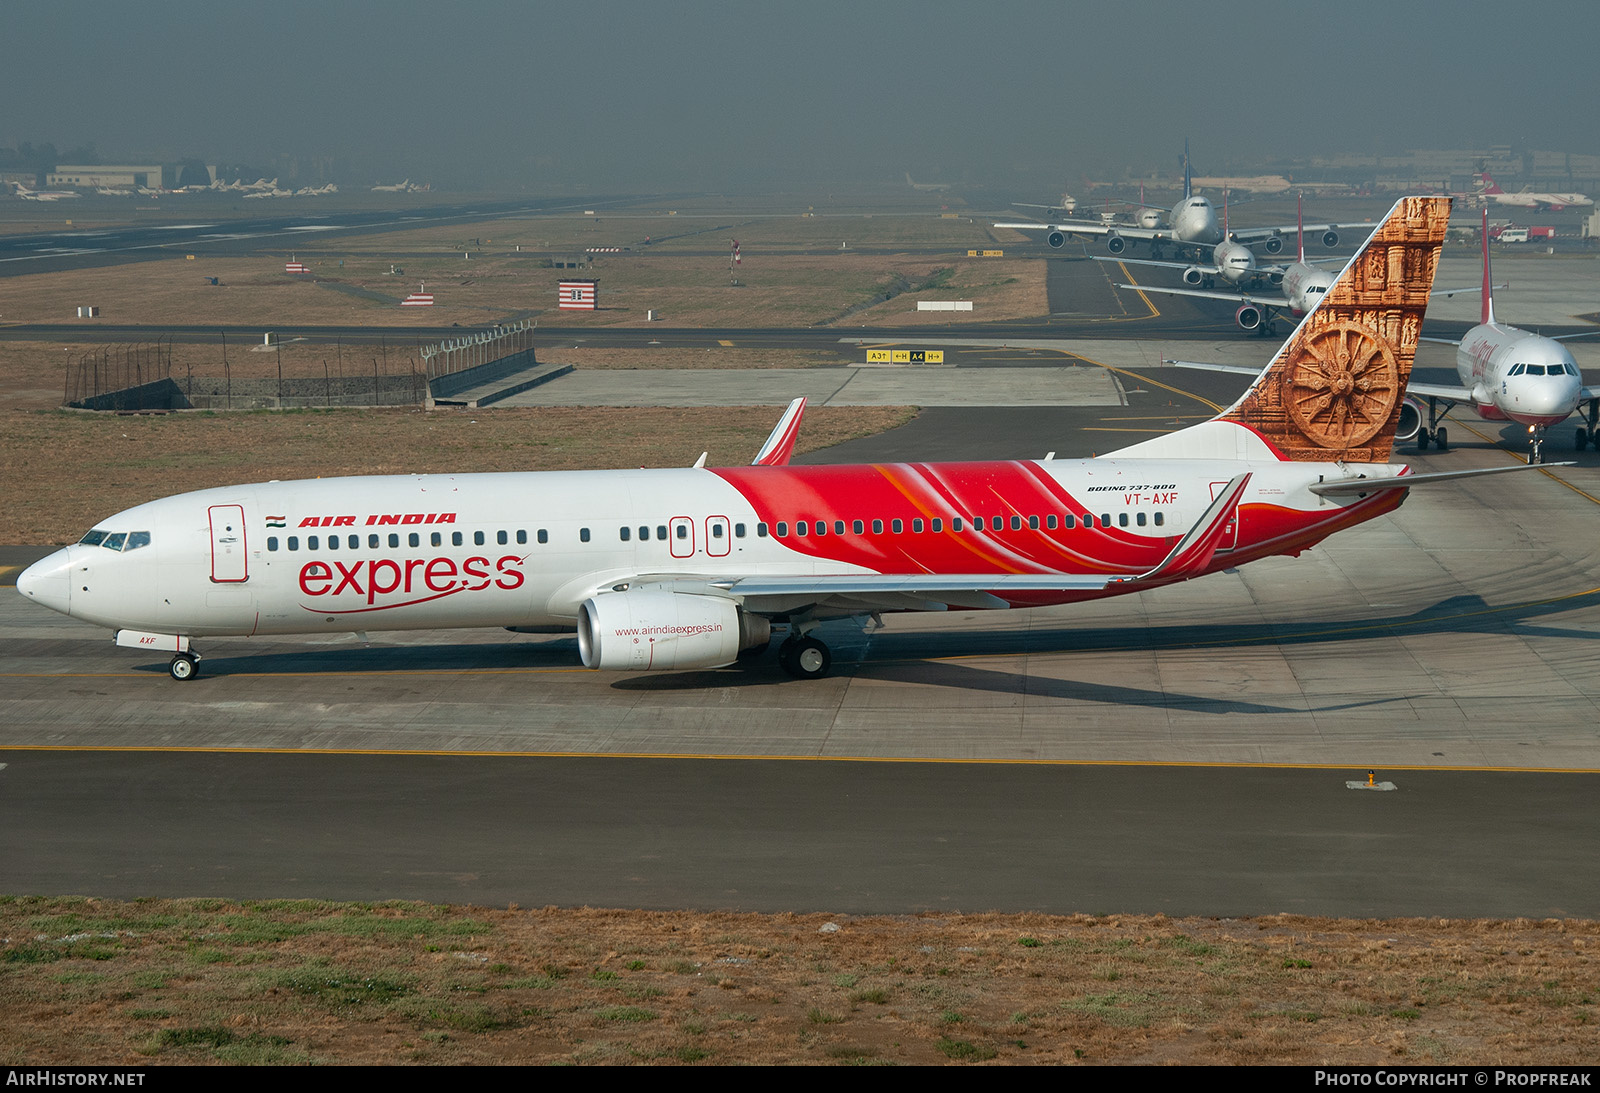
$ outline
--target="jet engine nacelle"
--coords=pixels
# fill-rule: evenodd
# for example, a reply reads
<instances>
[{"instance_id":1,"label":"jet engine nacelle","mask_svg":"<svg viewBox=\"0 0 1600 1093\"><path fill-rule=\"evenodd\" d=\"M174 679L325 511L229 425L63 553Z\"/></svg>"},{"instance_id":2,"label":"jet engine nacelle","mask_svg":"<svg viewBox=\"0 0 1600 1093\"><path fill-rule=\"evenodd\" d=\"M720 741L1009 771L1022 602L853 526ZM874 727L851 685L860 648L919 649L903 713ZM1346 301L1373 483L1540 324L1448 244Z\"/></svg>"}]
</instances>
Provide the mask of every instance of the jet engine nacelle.
<instances>
[{"instance_id":1,"label":"jet engine nacelle","mask_svg":"<svg viewBox=\"0 0 1600 1093\"><path fill-rule=\"evenodd\" d=\"M1402 400L1395 435L1395 441L1408 441L1416 437L1420 431L1423 418L1423 405L1418 399L1408 396Z\"/></svg>"},{"instance_id":2,"label":"jet engine nacelle","mask_svg":"<svg viewBox=\"0 0 1600 1093\"><path fill-rule=\"evenodd\" d=\"M1183 271L1182 278L1185 284L1191 286L1198 286L1204 281L1204 272L1197 267L1192 266L1187 268Z\"/></svg>"},{"instance_id":3,"label":"jet engine nacelle","mask_svg":"<svg viewBox=\"0 0 1600 1093\"><path fill-rule=\"evenodd\" d=\"M707 595L674 592L663 588L643 588L599 593L582 604L577 624L581 659L585 667L612 670L656 670L721 667L733 663L742 649L758 647L770 640L770 622L763 617L746 614L733 600Z\"/></svg>"},{"instance_id":4,"label":"jet engine nacelle","mask_svg":"<svg viewBox=\"0 0 1600 1093\"><path fill-rule=\"evenodd\" d=\"M1261 325L1263 318L1261 309L1254 305L1246 304L1237 309L1235 319L1238 326L1245 331L1254 331Z\"/></svg>"},{"instance_id":5,"label":"jet engine nacelle","mask_svg":"<svg viewBox=\"0 0 1600 1093\"><path fill-rule=\"evenodd\" d=\"M1046 240L1049 246L1055 249L1059 249L1065 245L1066 237L1064 233L1057 231L1052 231L1047 235Z\"/></svg>"},{"instance_id":6,"label":"jet engine nacelle","mask_svg":"<svg viewBox=\"0 0 1600 1093\"><path fill-rule=\"evenodd\" d=\"M1126 240L1116 233L1112 233L1108 237L1106 242L1107 250L1114 254L1120 254L1126 249Z\"/></svg>"},{"instance_id":7,"label":"jet engine nacelle","mask_svg":"<svg viewBox=\"0 0 1600 1093\"><path fill-rule=\"evenodd\" d=\"M1280 270L1275 270L1266 274L1271 285L1275 287L1281 287L1284 280L1284 272Z\"/></svg>"},{"instance_id":8,"label":"jet engine nacelle","mask_svg":"<svg viewBox=\"0 0 1600 1093\"><path fill-rule=\"evenodd\" d=\"M1331 229L1324 232L1322 236L1322 242L1325 248L1333 248L1338 246L1339 240L1339 236L1337 232Z\"/></svg>"},{"instance_id":9,"label":"jet engine nacelle","mask_svg":"<svg viewBox=\"0 0 1600 1093\"><path fill-rule=\"evenodd\" d=\"M1281 252L1283 245L1282 237L1277 235L1273 235L1266 238L1263 243L1263 247L1266 252L1270 254L1277 254Z\"/></svg>"}]
</instances>

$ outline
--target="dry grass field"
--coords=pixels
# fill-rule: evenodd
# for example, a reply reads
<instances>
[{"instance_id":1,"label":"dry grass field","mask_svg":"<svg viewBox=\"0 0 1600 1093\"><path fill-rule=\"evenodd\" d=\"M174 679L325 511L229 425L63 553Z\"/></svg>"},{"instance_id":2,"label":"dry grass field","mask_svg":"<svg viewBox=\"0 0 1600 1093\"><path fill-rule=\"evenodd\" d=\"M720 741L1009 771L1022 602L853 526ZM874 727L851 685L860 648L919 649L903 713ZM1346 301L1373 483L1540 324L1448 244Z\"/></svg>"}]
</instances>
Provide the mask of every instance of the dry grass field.
<instances>
[{"instance_id":1,"label":"dry grass field","mask_svg":"<svg viewBox=\"0 0 1600 1093\"><path fill-rule=\"evenodd\" d=\"M947 915L884 917L495 909L393 904L0 898L0 1065L321 1064L1011 1064L1585 1065L1600 1053L1594 954L1600 925L1569 922L1341 921L1293 917L1223 920L1131 916Z\"/></svg>"},{"instance_id":2,"label":"dry grass field","mask_svg":"<svg viewBox=\"0 0 1600 1093\"><path fill-rule=\"evenodd\" d=\"M0 478L7 482L6 501L0 508L0 544L74 543L98 519L144 501L184 491L240 483L332 475L579 469L633 466L689 466L705 450L713 466L748 463L778 419L777 408L539 408L425 413L420 410L357 410L119 415L69 411L0 411ZM809 451L894 427L911 418L910 408L809 408L796 450Z\"/></svg>"}]
</instances>

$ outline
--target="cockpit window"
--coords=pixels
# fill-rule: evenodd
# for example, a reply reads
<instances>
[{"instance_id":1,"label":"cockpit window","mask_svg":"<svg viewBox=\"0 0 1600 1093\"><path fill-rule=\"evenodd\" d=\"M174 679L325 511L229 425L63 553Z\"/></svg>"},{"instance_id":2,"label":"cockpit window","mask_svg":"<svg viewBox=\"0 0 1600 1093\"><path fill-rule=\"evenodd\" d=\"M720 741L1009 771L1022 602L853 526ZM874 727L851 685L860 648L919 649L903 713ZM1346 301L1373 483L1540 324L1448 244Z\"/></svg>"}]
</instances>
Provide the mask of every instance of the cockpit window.
<instances>
[{"instance_id":1,"label":"cockpit window","mask_svg":"<svg viewBox=\"0 0 1600 1093\"><path fill-rule=\"evenodd\" d=\"M85 534L80 540L80 545L96 546L101 544L106 537L107 531L96 529Z\"/></svg>"},{"instance_id":2,"label":"cockpit window","mask_svg":"<svg viewBox=\"0 0 1600 1093\"><path fill-rule=\"evenodd\" d=\"M1541 365L1526 365L1526 374L1531 375L1536 375L1540 376L1545 375L1545 366Z\"/></svg>"},{"instance_id":3,"label":"cockpit window","mask_svg":"<svg viewBox=\"0 0 1600 1093\"><path fill-rule=\"evenodd\" d=\"M127 540L123 548L124 552L135 550L149 545L151 540L149 531L136 531L128 534Z\"/></svg>"},{"instance_id":4,"label":"cockpit window","mask_svg":"<svg viewBox=\"0 0 1600 1093\"><path fill-rule=\"evenodd\" d=\"M1563 365L1566 373L1571 376L1581 379L1581 374L1575 363L1568 362Z\"/></svg>"},{"instance_id":5,"label":"cockpit window","mask_svg":"<svg viewBox=\"0 0 1600 1093\"><path fill-rule=\"evenodd\" d=\"M1526 371L1527 365L1518 363L1512 367L1508 374L1510 376L1518 376L1523 374Z\"/></svg>"},{"instance_id":6,"label":"cockpit window","mask_svg":"<svg viewBox=\"0 0 1600 1093\"><path fill-rule=\"evenodd\" d=\"M105 538L101 545L106 548L115 551L121 551L128 533L112 533Z\"/></svg>"}]
</instances>

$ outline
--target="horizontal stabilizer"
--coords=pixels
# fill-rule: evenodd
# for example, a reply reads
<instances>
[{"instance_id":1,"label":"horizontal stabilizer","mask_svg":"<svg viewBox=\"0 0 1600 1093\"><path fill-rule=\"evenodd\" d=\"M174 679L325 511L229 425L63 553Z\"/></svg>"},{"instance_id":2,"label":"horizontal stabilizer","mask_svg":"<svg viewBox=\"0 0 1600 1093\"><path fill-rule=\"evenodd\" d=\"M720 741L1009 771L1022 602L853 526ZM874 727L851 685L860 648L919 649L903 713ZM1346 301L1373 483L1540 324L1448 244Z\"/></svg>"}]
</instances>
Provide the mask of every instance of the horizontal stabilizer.
<instances>
[{"instance_id":1,"label":"horizontal stabilizer","mask_svg":"<svg viewBox=\"0 0 1600 1093\"><path fill-rule=\"evenodd\" d=\"M1308 487L1311 492L1323 496L1360 495L1388 489L1400 489L1453 480L1557 466L1575 466L1573 461L1559 463L1523 464L1458 471L1376 477L1372 478L1359 477L1313 484Z\"/></svg>"}]
</instances>

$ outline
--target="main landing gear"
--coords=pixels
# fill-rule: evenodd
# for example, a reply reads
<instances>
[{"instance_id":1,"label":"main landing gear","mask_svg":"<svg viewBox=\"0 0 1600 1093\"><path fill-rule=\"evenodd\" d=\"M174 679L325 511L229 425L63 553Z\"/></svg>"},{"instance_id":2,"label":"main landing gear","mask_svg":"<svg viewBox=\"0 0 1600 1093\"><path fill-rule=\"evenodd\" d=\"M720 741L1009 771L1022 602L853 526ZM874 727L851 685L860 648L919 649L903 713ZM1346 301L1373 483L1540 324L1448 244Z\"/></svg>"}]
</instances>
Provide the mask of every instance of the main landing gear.
<instances>
[{"instance_id":1,"label":"main landing gear","mask_svg":"<svg viewBox=\"0 0 1600 1093\"><path fill-rule=\"evenodd\" d=\"M780 645L778 652L780 666L791 676L802 679L816 679L826 675L831 665L831 654L825 643L813 637L792 635Z\"/></svg>"},{"instance_id":2,"label":"main landing gear","mask_svg":"<svg viewBox=\"0 0 1600 1093\"><path fill-rule=\"evenodd\" d=\"M198 673L199 654L192 651L179 653L175 655L169 665L169 673L172 679L182 682L193 679Z\"/></svg>"},{"instance_id":3,"label":"main landing gear","mask_svg":"<svg viewBox=\"0 0 1600 1093\"><path fill-rule=\"evenodd\" d=\"M1586 446L1592 446L1600 452L1600 424L1600 400L1590 400L1586 414L1587 423L1577 429L1575 440L1575 450L1580 452L1584 450Z\"/></svg>"},{"instance_id":4,"label":"main landing gear","mask_svg":"<svg viewBox=\"0 0 1600 1093\"><path fill-rule=\"evenodd\" d=\"M1431 443L1439 452L1449 451L1448 432L1440 423L1456 405L1454 401L1432 397L1428 397L1428 424L1419 429L1416 439L1418 451L1425 451ZM1442 413L1439 408L1441 402L1445 403Z\"/></svg>"}]
</instances>

